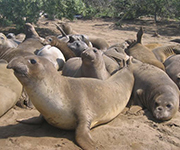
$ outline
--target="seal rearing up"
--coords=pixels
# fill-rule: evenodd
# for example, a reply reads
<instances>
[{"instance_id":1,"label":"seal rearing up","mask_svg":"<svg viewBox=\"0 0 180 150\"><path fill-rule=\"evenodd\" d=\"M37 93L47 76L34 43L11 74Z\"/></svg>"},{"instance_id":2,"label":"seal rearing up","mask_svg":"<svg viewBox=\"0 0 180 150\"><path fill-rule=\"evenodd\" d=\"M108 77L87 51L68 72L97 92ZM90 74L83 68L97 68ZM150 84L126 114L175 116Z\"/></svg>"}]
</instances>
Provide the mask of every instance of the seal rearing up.
<instances>
[{"instance_id":1,"label":"seal rearing up","mask_svg":"<svg viewBox=\"0 0 180 150\"><path fill-rule=\"evenodd\" d=\"M74 78L61 76L56 70L50 62L44 58L41 58L37 56L28 56L26 57L18 57L14 59L8 64L8 68L13 69L16 76L25 88L32 102L37 109L43 116L49 124L64 129L75 129L75 138L78 144L84 149L96 149L96 145L93 141L90 134L90 129L98 125L109 122L117 116L125 107L129 100L132 90L134 83L134 77L131 71L128 66L131 65L131 60L129 61L127 66L117 72L105 81L100 80L91 78Z\"/></svg>"}]
</instances>

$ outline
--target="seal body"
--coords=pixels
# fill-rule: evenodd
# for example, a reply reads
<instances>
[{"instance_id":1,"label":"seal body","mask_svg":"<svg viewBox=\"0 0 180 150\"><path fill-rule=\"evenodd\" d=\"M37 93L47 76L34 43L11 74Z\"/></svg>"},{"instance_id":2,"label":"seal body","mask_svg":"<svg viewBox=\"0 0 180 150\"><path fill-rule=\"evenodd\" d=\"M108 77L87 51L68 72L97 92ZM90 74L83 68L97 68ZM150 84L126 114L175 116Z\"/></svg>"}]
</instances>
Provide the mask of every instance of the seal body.
<instances>
[{"instance_id":1,"label":"seal body","mask_svg":"<svg viewBox=\"0 0 180 150\"><path fill-rule=\"evenodd\" d=\"M57 70L61 70L62 69L65 62L65 58L61 51L57 48L53 46L49 45L47 45L43 47L39 50L38 51L36 55L41 56L46 58L51 62L52 62L54 66Z\"/></svg>"},{"instance_id":2,"label":"seal body","mask_svg":"<svg viewBox=\"0 0 180 150\"><path fill-rule=\"evenodd\" d=\"M0 101L0 117L4 114L11 108L16 104L19 99L21 95L22 90L22 86L21 84L14 75L12 70L9 70L6 68L7 64L1 60L0 61L0 96L1 94Z\"/></svg>"},{"instance_id":3,"label":"seal body","mask_svg":"<svg viewBox=\"0 0 180 150\"><path fill-rule=\"evenodd\" d=\"M180 89L180 67L179 69L180 63L180 55L175 55L171 56L165 60L164 64L166 73L168 74L171 79L175 82L179 89Z\"/></svg>"},{"instance_id":4,"label":"seal body","mask_svg":"<svg viewBox=\"0 0 180 150\"><path fill-rule=\"evenodd\" d=\"M175 45L171 45L167 46L163 46L153 49L152 51L156 57L160 62L164 63L164 62L169 56L174 55L175 55L175 53L173 49L174 47L175 49Z\"/></svg>"},{"instance_id":5,"label":"seal body","mask_svg":"<svg viewBox=\"0 0 180 150\"><path fill-rule=\"evenodd\" d=\"M144 63L147 63L155 66L163 70L165 70L165 69L162 63L155 57L154 53L145 46L142 44L141 43L143 32L143 31L141 27L137 34L137 40L136 42L132 41L130 42L126 41L131 45L124 51L130 56L132 56L137 59Z\"/></svg>"},{"instance_id":6,"label":"seal body","mask_svg":"<svg viewBox=\"0 0 180 150\"><path fill-rule=\"evenodd\" d=\"M103 57L103 52L95 48L91 48L89 47L81 53L81 58L75 57L68 60L64 66L62 72L62 74L66 76L77 77L87 77L96 78L104 80L108 78L110 75L111 74L107 71Z\"/></svg>"},{"instance_id":7,"label":"seal body","mask_svg":"<svg viewBox=\"0 0 180 150\"><path fill-rule=\"evenodd\" d=\"M34 105L44 117L50 124L63 129L76 129L76 140L79 145L84 149L94 149L96 148L95 144L92 139L90 133L91 128L101 124L106 123L116 117L125 107L129 100L132 90L134 83L134 78L132 73L129 69L129 67L125 67L113 75L105 81L100 80L91 78L75 78L60 76L59 74L50 62L46 59L41 57L35 56L29 56L25 57L18 57L14 59L8 64L8 68L14 69L16 76L25 88L30 98Z\"/></svg>"},{"instance_id":8,"label":"seal body","mask_svg":"<svg viewBox=\"0 0 180 150\"><path fill-rule=\"evenodd\" d=\"M132 65L134 71L133 71L135 79L135 82L133 90L133 98L137 103L143 107L145 107L150 111L152 112L153 116L157 119L161 121L169 120L170 119L174 116L177 111L179 107L179 90L175 83L173 82L165 72L155 66L140 62L141 61L135 60L134 61L134 65Z\"/></svg>"}]
</instances>

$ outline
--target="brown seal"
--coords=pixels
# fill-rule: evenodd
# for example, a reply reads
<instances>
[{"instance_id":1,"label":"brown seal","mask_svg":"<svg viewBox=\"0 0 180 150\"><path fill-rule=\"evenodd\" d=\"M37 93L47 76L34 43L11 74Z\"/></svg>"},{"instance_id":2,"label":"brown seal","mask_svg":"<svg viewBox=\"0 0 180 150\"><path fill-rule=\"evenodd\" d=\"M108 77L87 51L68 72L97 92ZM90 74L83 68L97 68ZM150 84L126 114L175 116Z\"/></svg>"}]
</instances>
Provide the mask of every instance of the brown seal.
<instances>
[{"instance_id":1,"label":"brown seal","mask_svg":"<svg viewBox=\"0 0 180 150\"><path fill-rule=\"evenodd\" d=\"M37 109L50 124L63 129L75 129L75 138L77 143L85 150L89 150L96 149L96 144L94 143L90 134L90 129L98 125L106 123L110 121L116 117L125 107L129 100L132 90L134 84L134 80L133 73L129 69L130 63L125 67L117 72L105 81L92 78L75 78L60 76L59 74L50 62L46 59L41 57L35 56L27 56L25 57L18 57L14 59L8 64L8 68L12 68L15 72L16 76L25 88L30 98L34 105Z\"/></svg>"},{"instance_id":2,"label":"brown seal","mask_svg":"<svg viewBox=\"0 0 180 150\"><path fill-rule=\"evenodd\" d=\"M143 31L142 27L141 27L137 34L137 41L135 42L133 41L132 43L127 41L128 43L129 44L130 44L129 48L128 48L124 51L130 56L132 56L137 59L141 61L155 66L163 70L165 70L165 69L162 63L158 60L157 59L153 53L153 52L143 45L141 44L142 34L143 36Z\"/></svg>"},{"instance_id":3,"label":"brown seal","mask_svg":"<svg viewBox=\"0 0 180 150\"><path fill-rule=\"evenodd\" d=\"M59 41L57 37L53 36L47 36L45 39L44 44L49 44L49 45L57 47L59 50L60 48L60 50L63 54L67 62L68 59L76 56L74 52L68 47L67 42L65 42L60 40Z\"/></svg>"},{"instance_id":4,"label":"brown seal","mask_svg":"<svg viewBox=\"0 0 180 150\"><path fill-rule=\"evenodd\" d=\"M62 75L66 76L77 77L87 77L96 78L104 80L110 77L110 73L107 71L103 57L103 53L95 48L90 48L90 47L86 49L81 53L81 58L75 57L68 60L64 66L62 71Z\"/></svg>"},{"instance_id":5,"label":"brown seal","mask_svg":"<svg viewBox=\"0 0 180 150\"><path fill-rule=\"evenodd\" d=\"M174 55L169 57L165 60L164 64L166 73L168 74L171 79L175 82L179 89L180 89L180 66L179 68L180 64L180 55Z\"/></svg>"},{"instance_id":6,"label":"brown seal","mask_svg":"<svg viewBox=\"0 0 180 150\"><path fill-rule=\"evenodd\" d=\"M165 60L170 56L180 53L180 47L179 47L176 45L170 45L166 46L162 46L154 49L152 51L158 60L162 62L163 64Z\"/></svg>"},{"instance_id":7,"label":"brown seal","mask_svg":"<svg viewBox=\"0 0 180 150\"><path fill-rule=\"evenodd\" d=\"M165 72L158 68L152 65L146 64L148 63L143 63L139 61L134 59L133 61L133 65L131 65L135 79L135 82L133 90L132 99L137 102L141 106L146 108L150 111L151 111L153 115L157 120L162 121L168 120L172 118L178 110L179 106L179 90L177 86L169 77Z\"/></svg>"},{"instance_id":8,"label":"brown seal","mask_svg":"<svg viewBox=\"0 0 180 150\"><path fill-rule=\"evenodd\" d=\"M9 39L2 33L0 33L0 49L7 48L15 48L19 45L11 39Z\"/></svg>"},{"instance_id":9,"label":"brown seal","mask_svg":"<svg viewBox=\"0 0 180 150\"><path fill-rule=\"evenodd\" d=\"M12 70L9 70L5 67L7 66L7 62L6 62L1 59L0 60L0 96L1 94L0 103L0 117L4 114L11 108L16 104L19 99L21 95L22 90L22 86L21 84L14 75Z\"/></svg>"}]
</instances>

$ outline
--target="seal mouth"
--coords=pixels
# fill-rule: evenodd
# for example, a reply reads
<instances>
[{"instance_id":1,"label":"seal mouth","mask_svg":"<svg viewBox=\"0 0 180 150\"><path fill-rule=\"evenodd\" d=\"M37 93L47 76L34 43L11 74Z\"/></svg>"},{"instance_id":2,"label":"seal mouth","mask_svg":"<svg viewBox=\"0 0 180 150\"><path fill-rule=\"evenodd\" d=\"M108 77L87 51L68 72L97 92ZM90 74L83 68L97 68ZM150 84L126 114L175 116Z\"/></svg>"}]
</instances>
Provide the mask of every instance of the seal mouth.
<instances>
[{"instance_id":1,"label":"seal mouth","mask_svg":"<svg viewBox=\"0 0 180 150\"><path fill-rule=\"evenodd\" d=\"M27 66L20 62L17 63L12 60L12 62L11 60L7 66L7 69L13 69L14 70L14 74L20 76L18 75L23 76L27 76L29 70L28 70Z\"/></svg>"}]
</instances>

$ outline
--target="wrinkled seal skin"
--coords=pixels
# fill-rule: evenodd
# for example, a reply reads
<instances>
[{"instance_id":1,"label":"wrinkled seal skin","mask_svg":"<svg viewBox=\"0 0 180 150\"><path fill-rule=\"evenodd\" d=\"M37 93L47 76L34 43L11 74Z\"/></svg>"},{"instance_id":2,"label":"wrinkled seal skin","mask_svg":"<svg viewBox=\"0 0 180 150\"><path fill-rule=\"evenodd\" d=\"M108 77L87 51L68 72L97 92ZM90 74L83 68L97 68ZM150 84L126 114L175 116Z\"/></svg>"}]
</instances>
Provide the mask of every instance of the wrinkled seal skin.
<instances>
[{"instance_id":1,"label":"wrinkled seal skin","mask_svg":"<svg viewBox=\"0 0 180 150\"><path fill-rule=\"evenodd\" d=\"M171 79L175 82L179 89L180 89L180 66L179 68L180 64L180 55L174 55L166 59L166 61L164 63L166 73L168 74Z\"/></svg>"},{"instance_id":2,"label":"wrinkled seal skin","mask_svg":"<svg viewBox=\"0 0 180 150\"><path fill-rule=\"evenodd\" d=\"M7 66L7 62L1 60L0 58L0 117L4 114L11 108L16 104L19 99L21 95L22 90L22 86L21 84L14 75L12 70L9 70L5 67Z\"/></svg>"},{"instance_id":3,"label":"wrinkled seal skin","mask_svg":"<svg viewBox=\"0 0 180 150\"><path fill-rule=\"evenodd\" d=\"M134 59L133 62L134 62L132 66L131 66L134 71L133 72L135 79L135 83L134 85L132 99L137 102L137 103L143 107L145 107L150 111L151 111L153 115L157 120L161 121L165 121L171 119L175 114L178 110L179 104L179 90L175 83L173 82L165 72L158 68L152 65L146 64Z\"/></svg>"},{"instance_id":4,"label":"wrinkled seal skin","mask_svg":"<svg viewBox=\"0 0 180 150\"><path fill-rule=\"evenodd\" d=\"M50 62L46 59L41 57L35 56L29 56L25 57L18 57L14 59L8 64L8 68L14 69L16 76L25 88L30 98L34 105L37 109L50 124L63 129L75 129L75 138L77 142L83 149L87 150L97 149L96 145L93 141L90 134L90 129L98 125L109 122L117 116L125 107L129 100L132 90L134 83L134 78L132 73L129 69L129 65L120 70L105 81L100 80L91 78L75 78L60 76L59 74Z\"/></svg>"}]
</instances>

